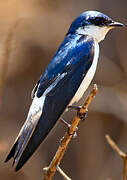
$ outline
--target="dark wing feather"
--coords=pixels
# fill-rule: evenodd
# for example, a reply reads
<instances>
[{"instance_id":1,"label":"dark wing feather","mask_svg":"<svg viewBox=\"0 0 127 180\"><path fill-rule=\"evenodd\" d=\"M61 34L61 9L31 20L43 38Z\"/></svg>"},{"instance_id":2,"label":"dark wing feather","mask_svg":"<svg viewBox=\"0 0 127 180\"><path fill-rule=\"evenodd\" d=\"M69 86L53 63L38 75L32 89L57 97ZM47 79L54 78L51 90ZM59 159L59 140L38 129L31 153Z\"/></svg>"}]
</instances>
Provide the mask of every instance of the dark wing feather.
<instances>
[{"instance_id":1,"label":"dark wing feather","mask_svg":"<svg viewBox=\"0 0 127 180\"><path fill-rule=\"evenodd\" d=\"M90 64L91 63L92 63L94 52L94 42L92 37L85 35L77 35L73 34L75 35L68 35L64 40L54 56L43 73L40 79L40 82L38 86L37 92L37 96L40 97L49 86L55 81L58 76L64 72L69 72L73 70L70 68L75 68L75 64L78 63L83 60L85 66L84 73L84 74L88 71Z\"/></svg>"},{"instance_id":2,"label":"dark wing feather","mask_svg":"<svg viewBox=\"0 0 127 180\"><path fill-rule=\"evenodd\" d=\"M16 171L20 169L29 158L34 152L39 145L45 138L53 127L56 122L67 106L73 97L81 83L84 77L91 65L93 60L94 52L94 43L93 39L86 36L67 36L51 61L42 75L38 85L35 92L37 97L41 97L47 88L55 82L57 82L55 86L48 93L45 98L43 106L43 111L40 116L32 121L29 119L26 121L18 137L16 142L12 148L7 158L8 161L12 157L14 158L14 162L16 166ZM57 81L59 77L61 77L63 73L67 74L59 81Z\"/></svg>"},{"instance_id":3,"label":"dark wing feather","mask_svg":"<svg viewBox=\"0 0 127 180\"><path fill-rule=\"evenodd\" d=\"M13 144L12 148L5 161L6 162L12 158L13 156L14 160L13 165L18 161L25 148L26 147L28 142L29 142L29 140L33 133L36 127L40 117L40 112L39 112L34 116L28 117L28 118L24 124L18 136L15 141L14 146Z\"/></svg>"}]
</instances>

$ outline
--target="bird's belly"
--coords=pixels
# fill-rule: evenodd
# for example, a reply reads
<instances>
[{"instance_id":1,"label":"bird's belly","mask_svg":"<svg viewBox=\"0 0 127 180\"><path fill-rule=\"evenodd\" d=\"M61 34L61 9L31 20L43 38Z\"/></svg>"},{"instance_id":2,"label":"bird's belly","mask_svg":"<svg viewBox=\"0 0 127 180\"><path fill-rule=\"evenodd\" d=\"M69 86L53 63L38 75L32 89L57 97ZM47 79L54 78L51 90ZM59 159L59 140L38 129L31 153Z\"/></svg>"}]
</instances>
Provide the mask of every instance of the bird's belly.
<instances>
[{"instance_id":1,"label":"bird's belly","mask_svg":"<svg viewBox=\"0 0 127 180\"><path fill-rule=\"evenodd\" d=\"M93 62L90 68L86 74L76 93L73 98L69 104L69 105L73 105L72 104L79 101L90 84L94 76L96 69L98 60L99 50L99 46L97 42L95 42L95 53L94 57Z\"/></svg>"}]
</instances>

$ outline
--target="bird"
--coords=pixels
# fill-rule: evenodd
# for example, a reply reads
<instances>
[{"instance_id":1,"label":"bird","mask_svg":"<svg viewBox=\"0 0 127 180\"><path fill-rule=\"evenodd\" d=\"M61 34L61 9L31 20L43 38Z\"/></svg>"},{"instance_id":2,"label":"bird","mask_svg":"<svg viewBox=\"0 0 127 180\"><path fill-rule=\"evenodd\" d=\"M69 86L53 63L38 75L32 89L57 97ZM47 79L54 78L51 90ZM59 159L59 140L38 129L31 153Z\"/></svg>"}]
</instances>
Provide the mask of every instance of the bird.
<instances>
[{"instance_id":1,"label":"bird","mask_svg":"<svg viewBox=\"0 0 127 180\"><path fill-rule=\"evenodd\" d=\"M26 162L32 155L38 147L44 140L55 125L57 121L66 110L68 106L72 105L80 100L93 79L96 69L98 61L99 53L99 44L105 37L109 30L118 27L124 26L122 23L114 21L114 20L106 15L100 12L96 11L86 11L81 14L73 21L68 30L63 41L56 52L43 72L39 80L35 86L32 92L32 103L29 110L26 120L17 137L5 161L6 162L12 158L15 171L18 171Z\"/></svg>"}]
</instances>

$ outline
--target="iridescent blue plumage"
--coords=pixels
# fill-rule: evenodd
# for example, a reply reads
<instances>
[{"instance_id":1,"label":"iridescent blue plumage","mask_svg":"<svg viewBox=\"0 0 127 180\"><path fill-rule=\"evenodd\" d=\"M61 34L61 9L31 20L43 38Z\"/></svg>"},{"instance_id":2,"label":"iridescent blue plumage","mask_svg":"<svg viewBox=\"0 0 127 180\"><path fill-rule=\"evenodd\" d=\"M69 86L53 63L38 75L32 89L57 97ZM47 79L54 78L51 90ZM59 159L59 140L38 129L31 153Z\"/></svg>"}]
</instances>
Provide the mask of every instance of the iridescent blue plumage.
<instances>
[{"instance_id":1,"label":"iridescent blue plumage","mask_svg":"<svg viewBox=\"0 0 127 180\"><path fill-rule=\"evenodd\" d=\"M85 36L73 34L68 34L65 38L63 42L57 51L47 67L46 68L40 79L39 86L38 85L37 95L38 97L42 96L42 95L47 88L48 87L57 79L57 76L62 74L63 73L67 72L67 74L65 77L67 80L67 77L71 75L76 69L77 68L84 68L83 70L84 76L92 63L93 57L93 41L92 37Z\"/></svg>"}]
</instances>

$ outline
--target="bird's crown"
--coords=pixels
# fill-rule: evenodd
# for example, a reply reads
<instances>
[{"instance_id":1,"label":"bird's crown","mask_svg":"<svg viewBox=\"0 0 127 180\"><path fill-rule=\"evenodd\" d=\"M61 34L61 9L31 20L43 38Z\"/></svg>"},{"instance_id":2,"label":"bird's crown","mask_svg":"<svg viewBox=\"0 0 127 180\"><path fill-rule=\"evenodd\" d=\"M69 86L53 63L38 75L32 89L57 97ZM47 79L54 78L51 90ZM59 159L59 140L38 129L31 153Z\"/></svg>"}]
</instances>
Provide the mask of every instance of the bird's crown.
<instances>
[{"instance_id":1,"label":"bird's crown","mask_svg":"<svg viewBox=\"0 0 127 180\"><path fill-rule=\"evenodd\" d=\"M109 30L113 28L122 26L124 25L118 22L113 21L111 18L104 14L100 12L96 11L86 11L76 18L72 23L67 34L71 34L76 33L82 35L89 35L93 37L98 42L102 41Z\"/></svg>"},{"instance_id":2,"label":"bird's crown","mask_svg":"<svg viewBox=\"0 0 127 180\"><path fill-rule=\"evenodd\" d=\"M114 24L114 22L111 18L104 14L100 12L96 11L88 11L84 12L77 17L72 23L70 27L68 32L71 33L77 32L75 31L79 28L80 28L84 27L88 25L92 25L101 27L106 26L112 26L110 25L114 26L112 25L116 26L120 26L124 25L120 23Z\"/></svg>"}]
</instances>

